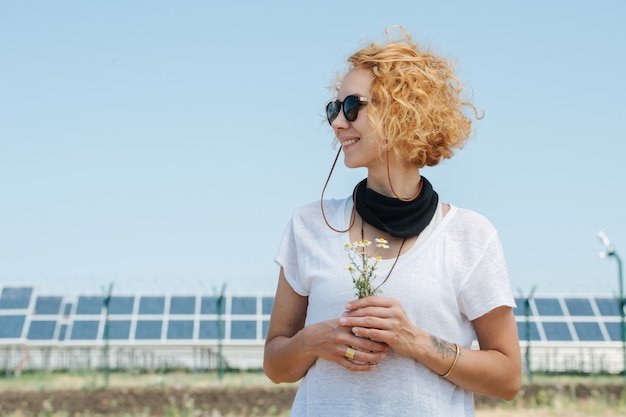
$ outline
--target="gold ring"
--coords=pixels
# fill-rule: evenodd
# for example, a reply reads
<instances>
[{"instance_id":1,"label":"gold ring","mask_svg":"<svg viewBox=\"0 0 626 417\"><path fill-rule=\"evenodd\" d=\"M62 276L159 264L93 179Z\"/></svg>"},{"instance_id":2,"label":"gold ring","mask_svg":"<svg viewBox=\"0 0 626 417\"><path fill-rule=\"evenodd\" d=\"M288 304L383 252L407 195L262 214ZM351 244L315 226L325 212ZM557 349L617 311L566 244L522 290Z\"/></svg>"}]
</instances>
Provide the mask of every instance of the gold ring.
<instances>
[{"instance_id":1,"label":"gold ring","mask_svg":"<svg viewBox=\"0 0 626 417\"><path fill-rule=\"evenodd\" d=\"M350 347L348 347L345 353L345 355L348 359L353 360L355 356L356 350Z\"/></svg>"}]
</instances>

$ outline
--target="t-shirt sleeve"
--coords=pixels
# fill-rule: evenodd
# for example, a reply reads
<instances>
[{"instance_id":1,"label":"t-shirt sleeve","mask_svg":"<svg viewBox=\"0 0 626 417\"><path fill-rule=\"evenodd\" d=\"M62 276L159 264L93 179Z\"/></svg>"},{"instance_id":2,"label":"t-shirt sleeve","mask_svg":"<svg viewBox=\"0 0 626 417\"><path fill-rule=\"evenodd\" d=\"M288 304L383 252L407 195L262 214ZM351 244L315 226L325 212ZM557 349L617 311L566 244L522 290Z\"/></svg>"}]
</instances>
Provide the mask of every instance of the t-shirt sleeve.
<instances>
[{"instance_id":1,"label":"t-shirt sleeve","mask_svg":"<svg viewBox=\"0 0 626 417\"><path fill-rule=\"evenodd\" d=\"M297 240L295 234L294 225L295 215L290 221L285 229L277 254L274 261L282 268L286 279L295 292L302 296L308 296L308 290L301 285L301 271L297 247Z\"/></svg>"},{"instance_id":2,"label":"t-shirt sleeve","mask_svg":"<svg viewBox=\"0 0 626 417\"><path fill-rule=\"evenodd\" d=\"M477 258L473 266L458 291L460 308L470 321L480 317L494 309L501 306L515 307L515 303L510 284L508 272L501 243L497 233L494 229L491 234L486 240L482 252Z\"/></svg>"}]
</instances>

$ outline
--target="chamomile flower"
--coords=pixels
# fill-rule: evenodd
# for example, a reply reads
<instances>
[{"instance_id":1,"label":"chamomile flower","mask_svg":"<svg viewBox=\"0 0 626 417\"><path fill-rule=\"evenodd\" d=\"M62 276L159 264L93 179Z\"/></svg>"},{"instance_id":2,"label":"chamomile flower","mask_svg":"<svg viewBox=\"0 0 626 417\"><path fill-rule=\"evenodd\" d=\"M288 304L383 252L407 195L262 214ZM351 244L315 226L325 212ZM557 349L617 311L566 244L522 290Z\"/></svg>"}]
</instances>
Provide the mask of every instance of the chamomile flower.
<instances>
[{"instance_id":1,"label":"chamomile flower","mask_svg":"<svg viewBox=\"0 0 626 417\"><path fill-rule=\"evenodd\" d=\"M347 269L349 270L355 287L357 297L361 298L374 295L381 291L375 286L371 282L378 277L377 271L378 262L382 260L381 255L371 256L367 253L367 248L374 243L376 248L389 249L388 243L385 239L377 238L373 242L368 240L358 241L344 245L344 248L347 252L350 260L350 264Z\"/></svg>"}]
</instances>

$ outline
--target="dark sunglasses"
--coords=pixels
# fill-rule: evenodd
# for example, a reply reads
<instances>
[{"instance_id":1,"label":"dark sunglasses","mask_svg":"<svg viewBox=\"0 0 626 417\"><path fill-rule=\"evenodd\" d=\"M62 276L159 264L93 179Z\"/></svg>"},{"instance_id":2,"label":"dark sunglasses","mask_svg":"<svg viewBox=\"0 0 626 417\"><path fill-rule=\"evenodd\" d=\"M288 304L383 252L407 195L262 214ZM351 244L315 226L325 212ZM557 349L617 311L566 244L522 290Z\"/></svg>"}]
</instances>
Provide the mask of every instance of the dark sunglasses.
<instances>
[{"instance_id":1,"label":"dark sunglasses","mask_svg":"<svg viewBox=\"0 0 626 417\"><path fill-rule=\"evenodd\" d=\"M355 121L358 115L358 113L361 107L367 104L368 100L366 97L362 97L355 95L351 95L346 97L343 101L337 100L329 102L326 107L326 114L329 124L332 124L338 116L343 106L343 113L346 119L351 122Z\"/></svg>"}]
</instances>

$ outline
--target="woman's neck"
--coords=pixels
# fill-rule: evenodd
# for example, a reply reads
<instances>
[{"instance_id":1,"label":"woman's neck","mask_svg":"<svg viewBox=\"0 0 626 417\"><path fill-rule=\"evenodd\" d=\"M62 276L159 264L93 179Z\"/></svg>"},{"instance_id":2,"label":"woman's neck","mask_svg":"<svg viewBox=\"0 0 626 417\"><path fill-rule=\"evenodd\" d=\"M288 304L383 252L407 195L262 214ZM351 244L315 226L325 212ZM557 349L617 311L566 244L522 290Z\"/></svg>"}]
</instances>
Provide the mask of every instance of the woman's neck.
<instances>
[{"instance_id":1,"label":"woman's neck","mask_svg":"<svg viewBox=\"0 0 626 417\"><path fill-rule=\"evenodd\" d=\"M411 164L401 164L396 161L391 161L388 170L385 162L379 169L369 169L367 179L367 187L378 193L388 197L409 200L413 199L418 195L421 188L421 178L419 168Z\"/></svg>"}]
</instances>

